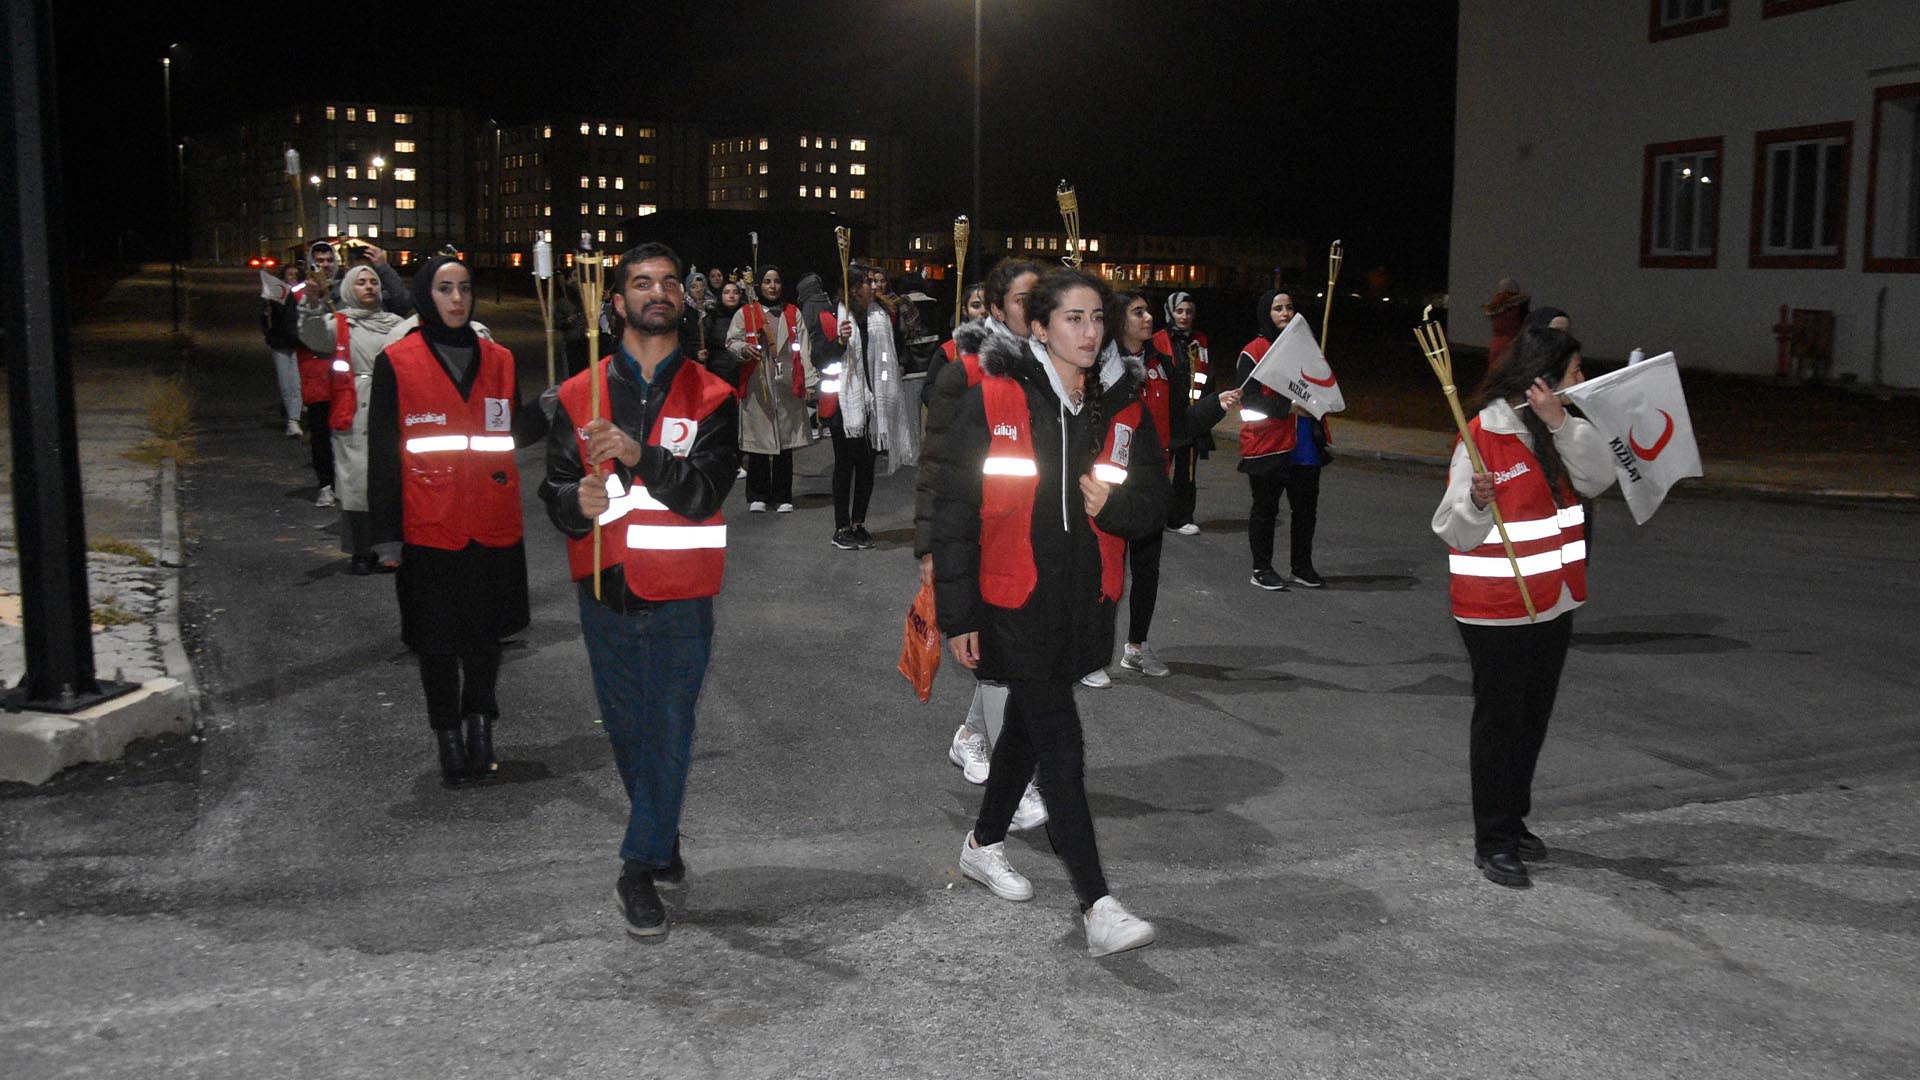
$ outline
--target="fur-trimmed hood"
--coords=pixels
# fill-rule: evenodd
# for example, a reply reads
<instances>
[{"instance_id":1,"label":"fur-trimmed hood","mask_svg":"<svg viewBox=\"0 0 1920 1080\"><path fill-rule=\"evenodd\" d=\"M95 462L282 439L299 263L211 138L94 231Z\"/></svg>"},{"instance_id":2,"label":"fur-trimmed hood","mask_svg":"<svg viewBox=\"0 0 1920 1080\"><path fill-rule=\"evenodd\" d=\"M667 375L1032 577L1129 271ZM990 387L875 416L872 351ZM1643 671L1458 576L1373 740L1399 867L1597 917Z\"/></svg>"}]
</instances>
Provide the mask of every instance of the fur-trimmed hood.
<instances>
[{"instance_id":1,"label":"fur-trimmed hood","mask_svg":"<svg viewBox=\"0 0 1920 1080\"><path fill-rule=\"evenodd\" d=\"M1024 382L1033 382L1044 385L1048 382L1040 366L1042 362L1029 339L1018 339L1008 332L982 333L983 341L977 348L983 371L991 375L1009 376ZM1131 389L1137 389L1145 379L1144 363L1139 357L1123 355L1110 341L1102 353L1098 373L1099 395L1104 396L1125 381ZM963 330L978 324L968 324Z\"/></svg>"}]
</instances>

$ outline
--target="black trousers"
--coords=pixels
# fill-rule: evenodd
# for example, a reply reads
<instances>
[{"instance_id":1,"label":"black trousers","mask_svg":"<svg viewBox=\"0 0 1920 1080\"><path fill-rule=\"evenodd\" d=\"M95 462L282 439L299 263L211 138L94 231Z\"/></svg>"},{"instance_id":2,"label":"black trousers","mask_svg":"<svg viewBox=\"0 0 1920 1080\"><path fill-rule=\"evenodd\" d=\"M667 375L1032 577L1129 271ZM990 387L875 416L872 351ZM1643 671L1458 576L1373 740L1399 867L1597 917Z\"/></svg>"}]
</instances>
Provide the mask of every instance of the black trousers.
<instances>
[{"instance_id":1,"label":"black trousers","mask_svg":"<svg viewBox=\"0 0 1920 1080\"><path fill-rule=\"evenodd\" d=\"M318 483L324 487L332 485L335 477L334 460L329 419L331 411L331 402L324 401L305 405L305 427L310 447L311 461Z\"/></svg>"},{"instance_id":2,"label":"black trousers","mask_svg":"<svg viewBox=\"0 0 1920 1080\"><path fill-rule=\"evenodd\" d=\"M787 450L775 455L742 453L747 473L745 488L748 502L759 501L775 505L793 502L793 451Z\"/></svg>"},{"instance_id":3,"label":"black trousers","mask_svg":"<svg viewBox=\"0 0 1920 1080\"><path fill-rule=\"evenodd\" d=\"M1009 694L1002 733L994 746L991 769L974 830L975 841L983 846L1003 841L1014 812L1038 764L1037 784L1048 811L1047 834L1055 851L1065 863L1083 911L1109 892L1100 863L1084 783L1084 745L1071 682L1015 680L1009 682Z\"/></svg>"},{"instance_id":4,"label":"black trousers","mask_svg":"<svg viewBox=\"0 0 1920 1080\"><path fill-rule=\"evenodd\" d=\"M435 730L459 729L464 716L475 713L498 717L496 690L501 654L497 648L490 651L460 654L419 654L420 676L427 701L429 726Z\"/></svg>"},{"instance_id":5,"label":"black trousers","mask_svg":"<svg viewBox=\"0 0 1920 1080\"><path fill-rule=\"evenodd\" d=\"M1156 604L1160 578L1160 569L1165 533L1157 532L1146 539L1128 542L1127 556L1132 579L1129 600L1129 626L1126 642L1137 644L1146 642Z\"/></svg>"},{"instance_id":6,"label":"black trousers","mask_svg":"<svg viewBox=\"0 0 1920 1080\"><path fill-rule=\"evenodd\" d=\"M1573 616L1571 612L1543 623L1491 627L1457 623L1472 664L1474 704L1470 733L1470 766L1476 854L1514 853L1531 807L1531 785L1553 707L1570 640Z\"/></svg>"},{"instance_id":7,"label":"black trousers","mask_svg":"<svg viewBox=\"0 0 1920 1080\"><path fill-rule=\"evenodd\" d=\"M1252 495L1252 505L1249 516L1249 539L1254 568L1272 568L1275 536L1281 495L1286 494L1290 512L1290 567L1294 569L1310 568L1313 564L1313 545L1322 467L1318 466L1298 466L1289 463L1265 474L1248 474Z\"/></svg>"},{"instance_id":8,"label":"black trousers","mask_svg":"<svg viewBox=\"0 0 1920 1080\"><path fill-rule=\"evenodd\" d=\"M836 529L864 522L874 487L876 455L872 445L864 436L853 438L846 436L843 418L837 412L828 422L834 457L832 476L832 491Z\"/></svg>"},{"instance_id":9,"label":"black trousers","mask_svg":"<svg viewBox=\"0 0 1920 1080\"><path fill-rule=\"evenodd\" d=\"M583 338L571 340L563 340L563 352L566 375L569 377L586 369L589 363L587 339Z\"/></svg>"},{"instance_id":10,"label":"black trousers","mask_svg":"<svg viewBox=\"0 0 1920 1080\"><path fill-rule=\"evenodd\" d=\"M1168 498L1166 524L1168 528L1176 528L1192 522L1197 502L1196 468L1200 453L1195 445L1173 447L1168 453L1172 470Z\"/></svg>"}]
</instances>

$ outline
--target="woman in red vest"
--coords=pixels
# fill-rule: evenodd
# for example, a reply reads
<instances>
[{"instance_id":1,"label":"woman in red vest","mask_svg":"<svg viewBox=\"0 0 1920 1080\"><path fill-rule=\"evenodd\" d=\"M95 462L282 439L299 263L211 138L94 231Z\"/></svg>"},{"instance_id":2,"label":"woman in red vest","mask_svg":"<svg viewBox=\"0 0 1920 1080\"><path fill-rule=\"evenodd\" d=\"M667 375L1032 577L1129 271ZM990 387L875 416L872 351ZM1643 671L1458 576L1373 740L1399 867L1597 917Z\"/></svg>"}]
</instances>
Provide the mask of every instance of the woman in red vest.
<instances>
[{"instance_id":1,"label":"woman in red vest","mask_svg":"<svg viewBox=\"0 0 1920 1080\"><path fill-rule=\"evenodd\" d=\"M1450 603L1473 668L1474 708L1469 736L1476 864L1490 881L1510 887L1530 886L1525 861L1546 858L1547 846L1527 828L1532 781L1570 641L1574 610L1586 597L1583 497L1592 498L1613 483L1612 459L1604 440L1590 422L1570 415L1555 391L1582 381L1580 343L1562 331L1542 328L1523 330L1505 364L1489 374L1480 394L1480 409L1468 428L1487 471L1475 473L1463 442L1455 447L1446 492L1431 527L1449 545ZM1491 513L1496 501L1536 613L1530 616Z\"/></svg>"},{"instance_id":2,"label":"woman in red vest","mask_svg":"<svg viewBox=\"0 0 1920 1080\"><path fill-rule=\"evenodd\" d=\"M521 410L512 353L472 329L473 287L469 268L455 257L439 256L421 265L412 292L419 299L419 327L387 348L374 363L368 422L368 498L375 543L400 541L402 557L397 579L402 641L418 656L430 727L436 736L443 779L449 786L489 777L494 769L491 728L499 710L495 692L502 640L527 626L529 615L519 480L513 449L540 440L546 427L539 409Z\"/></svg>"},{"instance_id":3,"label":"woman in red vest","mask_svg":"<svg viewBox=\"0 0 1920 1080\"><path fill-rule=\"evenodd\" d=\"M1037 764L1049 838L1067 866L1083 914L1089 952L1096 956L1149 944L1154 930L1108 895L1086 798L1081 727L1073 696L1074 681L1103 665L1112 653L1115 608L1124 583L1125 541L1159 533L1165 513L1166 476L1160 439L1139 397L1140 372L1115 355L1100 359L1104 319L1101 284L1075 271L1057 270L1038 281L1026 303L1030 339L994 333L981 348L982 380L966 392L944 438L947 454L933 499L932 552L939 621L957 660L984 680L1003 680L1009 689L1004 726L996 743L979 813L959 855L961 871L1005 900L1031 900L1033 888L1006 860L1003 839Z\"/></svg>"},{"instance_id":4,"label":"woman in red vest","mask_svg":"<svg viewBox=\"0 0 1920 1080\"><path fill-rule=\"evenodd\" d=\"M1157 432L1170 431L1175 410L1185 412L1184 403L1175 403L1175 395L1183 391L1175 379L1176 360L1156 349L1152 313L1143 295L1116 291L1107 304L1107 328L1113 343L1108 347L1130 365L1139 364L1143 374L1140 386L1141 398ZM1147 640L1157 600L1164 535L1158 531L1127 543L1127 556L1133 585L1128 604L1128 631L1122 651L1121 667L1153 677L1170 676L1170 669L1155 655ZM1107 685L1103 680L1087 685Z\"/></svg>"}]
</instances>

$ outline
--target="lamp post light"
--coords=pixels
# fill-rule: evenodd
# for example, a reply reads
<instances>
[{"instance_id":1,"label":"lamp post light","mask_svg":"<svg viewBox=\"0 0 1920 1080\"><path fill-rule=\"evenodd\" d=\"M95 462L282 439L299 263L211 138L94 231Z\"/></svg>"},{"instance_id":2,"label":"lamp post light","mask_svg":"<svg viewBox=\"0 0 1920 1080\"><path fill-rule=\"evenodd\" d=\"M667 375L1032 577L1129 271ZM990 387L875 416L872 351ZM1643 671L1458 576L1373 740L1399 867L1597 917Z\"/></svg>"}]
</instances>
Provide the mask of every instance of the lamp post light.
<instances>
[{"instance_id":1,"label":"lamp post light","mask_svg":"<svg viewBox=\"0 0 1920 1080\"><path fill-rule=\"evenodd\" d=\"M181 290L178 242L180 230L177 164L178 152L174 136L174 123L171 105L171 52L178 47L177 43L169 45L162 58L163 100L167 154L169 159L168 209L166 247L170 262L170 283L173 333L177 336L181 329Z\"/></svg>"},{"instance_id":2,"label":"lamp post light","mask_svg":"<svg viewBox=\"0 0 1920 1080\"><path fill-rule=\"evenodd\" d=\"M324 199L321 189L322 181L319 173L309 175L309 182L314 187L319 204L316 208L321 219L317 224L315 236L307 245L310 251L312 243L326 237L327 216Z\"/></svg>"}]
</instances>

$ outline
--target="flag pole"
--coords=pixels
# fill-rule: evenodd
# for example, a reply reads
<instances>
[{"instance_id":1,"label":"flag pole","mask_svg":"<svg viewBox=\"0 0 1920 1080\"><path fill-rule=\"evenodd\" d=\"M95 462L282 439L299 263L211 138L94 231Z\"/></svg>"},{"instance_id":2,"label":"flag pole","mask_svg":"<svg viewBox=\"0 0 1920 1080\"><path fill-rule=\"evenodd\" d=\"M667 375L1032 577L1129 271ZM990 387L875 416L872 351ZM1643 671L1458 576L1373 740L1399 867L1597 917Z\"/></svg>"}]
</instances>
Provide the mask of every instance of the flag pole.
<instances>
[{"instance_id":1,"label":"flag pole","mask_svg":"<svg viewBox=\"0 0 1920 1080\"><path fill-rule=\"evenodd\" d=\"M1451 356L1444 330L1436 321L1415 328L1414 333L1432 369L1440 381L1461 438L1475 473L1487 471L1476 444L1469 431L1454 382ZM1537 620L1537 612L1524 576L1521 571L1496 498L1489 505L1495 525L1531 622Z\"/></svg>"}]
</instances>

